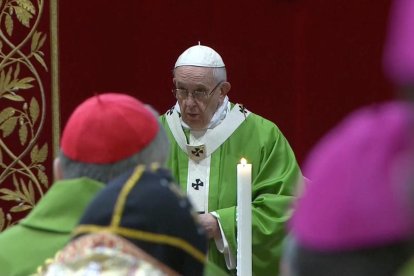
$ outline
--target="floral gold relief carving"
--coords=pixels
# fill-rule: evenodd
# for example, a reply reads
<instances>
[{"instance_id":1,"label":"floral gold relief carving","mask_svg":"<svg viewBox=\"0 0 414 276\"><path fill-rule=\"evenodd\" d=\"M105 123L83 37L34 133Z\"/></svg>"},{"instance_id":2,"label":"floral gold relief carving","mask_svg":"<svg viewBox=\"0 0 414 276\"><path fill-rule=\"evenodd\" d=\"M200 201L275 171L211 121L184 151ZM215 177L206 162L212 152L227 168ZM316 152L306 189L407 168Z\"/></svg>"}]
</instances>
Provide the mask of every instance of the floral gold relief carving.
<instances>
[{"instance_id":1,"label":"floral gold relief carving","mask_svg":"<svg viewBox=\"0 0 414 276\"><path fill-rule=\"evenodd\" d=\"M0 0L0 137L0 231L14 224L13 217L16 213L23 216L22 212L27 212L35 206L37 200L42 196L49 186L49 180L45 170L45 163L48 159L49 151L48 143L42 140L41 134L46 116L46 97L42 80L40 74L48 71L48 67L43 49L48 38L46 33L37 30L44 6L44 0Z\"/></svg>"}]
</instances>

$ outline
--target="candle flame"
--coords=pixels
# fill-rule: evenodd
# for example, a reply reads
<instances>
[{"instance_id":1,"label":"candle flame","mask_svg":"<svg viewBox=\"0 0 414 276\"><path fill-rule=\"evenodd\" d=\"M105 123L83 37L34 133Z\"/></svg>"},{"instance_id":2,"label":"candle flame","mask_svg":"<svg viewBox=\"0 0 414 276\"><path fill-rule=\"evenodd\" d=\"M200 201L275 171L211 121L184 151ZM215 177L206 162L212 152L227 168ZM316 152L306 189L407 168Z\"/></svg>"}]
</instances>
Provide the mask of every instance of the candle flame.
<instances>
[{"instance_id":1,"label":"candle flame","mask_svg":"<svg viewBox=\"0 0 414 276\"><path fill-rule=\"evenodd\" d=\"M247 160L244 158L243 157L240 161L240 162L243 166L247 164Z\"/></svg>"}]
</instances>

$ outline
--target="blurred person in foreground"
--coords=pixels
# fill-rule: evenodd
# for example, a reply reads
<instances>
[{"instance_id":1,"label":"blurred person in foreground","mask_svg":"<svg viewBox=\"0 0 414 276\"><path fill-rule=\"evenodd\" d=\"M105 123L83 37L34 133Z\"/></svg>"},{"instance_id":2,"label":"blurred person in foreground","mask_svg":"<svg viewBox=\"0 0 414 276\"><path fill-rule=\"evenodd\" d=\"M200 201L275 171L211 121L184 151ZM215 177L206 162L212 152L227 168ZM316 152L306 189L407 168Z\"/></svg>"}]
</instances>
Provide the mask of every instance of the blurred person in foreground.
<instances>
[{"instance_id":1,"label":"blurred person in foreground","mask_svg":"<svg viewBox=\"0 0 414 276\"><path fill-rule=\"evenodd\" d=\"M414 148L414 24L414 0L395 0L392 6L387 39L385 43L383 61L385 75L392 81L396 88L398 96L396 100L363 108L353 113L323 139L311 153L305 164L305 170L312 182L304 188L304 193L295 205L296 209L291 222L291 236L285 247L283 262L284 271L283 276L366 275L414 275L414 268L405 268L407 261L413 253L414 224L412 202L408 195L413 186Z\"/></svg>"},{"instance_id":2,"label":"blurred person in foreground","mask_svg":"<svg viewBox=\"0 0 414 276\"><path fill-rule=\"evenodd\" d=\"M26 218L17 225L0 234L0 274L9 276L20 275L26 276L36 271L36 267L43 264L45 259L50 258L70 240L70 235L90 201L104 186L107 182L139 164L164 163L168 150L168 141L154 114L138 100L127 95L112 93L106 93L89 98L77 107L70 117L65 127L61 138L60 153L54 164L55 182Z\"/></svg>"},{"instance_id":3,"label":"blurred person in foreground","mask_svg":"<svg viewBox=\"0 0 414 276\"><path fill-rule=\"evenodd\" d=\"M414 103L414 16L414 0L393 0L392 7L389 19L388 33L386 43L384 49L384 58L383 62L385 74L392 82L395 85L399 95L408 101ZM414 275L414 253L411 259L401 272L401 275L408 276ZM411 191L406 194L411 195L410 199L414 210L414 172L410 180Z\"/></svg>"},{"instance_id":4,"label":"blurred person in foreground","mask_svg":"<svg viewBox=\"0 0 414 276\"><path fill-rule=\"evenodd\" d=\"M294 205L295 209L290 224L291 233L285 248L282 266L283 276L362 276L369 275L384 276L395 275L412 254L412 242L414 227L413 214L406 194L409 189L409 181L414 159L414 107L409 103L396 101L388 103L366 107L354 112L323 138L311 152L305 163L304 171L311 180L304 188L302 194Z\"/></svg>"},{"instance_id":5,"label":"blurred person in foreground","mask_svg":"<svg viewBox=\"0 0 414 276\"><path fill-rule=\"evenodd\" d=\"M203 228L198 224L196 215L187 199L172 180L168 171L156 166L144 166L140 165L110 182L104 189L100 191L87 208L73 234L75 239L61 251L53 262L45 267L40 275L187 275L203 275L206 260L207 240Z\"/></svg>"},{"instance_id":6,"label":"blurred person in foreground","mask_svg":"<svg viewBox=\"0 0 414 276\"><path fill-rule=\"evenodd\" d=\"M246 109L243 105L231 103L228 96L231 87L222 58L216 51L209 47L200 44L186 49L178 58L174 66L173 77L174 88L172 92L176 99L175 105L159 119L165 128L171 144L170 156L167 165L182 188L188 195L199 215L200 222L206 230L209 239L208 250L208 259L228 272L235 273L237 249L236 232L237 178L236 167L242 157L252 164L252 263L253 275L261 276L277 274L282 242L285 236L285 223L290 216L289 208L295 186L301 177L301 173L293 152L286 138L274 123Z\"/></svg>"}]
</instances>

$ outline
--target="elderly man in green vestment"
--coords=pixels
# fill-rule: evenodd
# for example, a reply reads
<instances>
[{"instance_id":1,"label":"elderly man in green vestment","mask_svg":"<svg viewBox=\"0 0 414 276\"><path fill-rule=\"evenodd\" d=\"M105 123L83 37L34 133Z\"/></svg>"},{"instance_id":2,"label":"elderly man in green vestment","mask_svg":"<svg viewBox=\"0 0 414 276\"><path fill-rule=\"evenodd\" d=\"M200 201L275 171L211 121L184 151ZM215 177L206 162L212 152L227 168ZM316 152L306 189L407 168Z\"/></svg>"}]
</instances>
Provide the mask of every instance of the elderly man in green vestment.
<instances>
[{"instance_id":1,"label":"elderly man in green vestment","mask_svg":"<svg viewBox=\"0 0 414 276\"><path fill-rule=\"evenodd\" d=\"M0 234L0 276L26 276L36 272L37 267L43 264L47 258L53 258L56 252L65 246L71 237L71 233L90 201L103 187L104 183L139 164L148 165L154 162L165 163L168 152L168 139L153 113L146 106L136 99L127 95L114 93L105 93L88 99L78 107L70 117L62 135L60 156L55 163L55 174L57 180L28 216L16 225Z\"/></svg>"},{"instance_id":2,"label":"elderly man in green vestment","mask_svg":"<svg viewBox=\"0 0 414 276\"><path fill-rule=\"evenodd\" d=\"M175 87L172 91L177 100L176 104L160 118L166 130L171 143L170 155L167 164L180 185L186 192L199 214L199 219L209 235L209 260L229 272L234 273L236 268L237 228L236 218L237 184L236 166L243 157L252 165L252 253L253 275L277 275L282 242L285 236L285 223L289 217L289 209L296 183L301 180L301 173L289 143L275 124L247 110L243 105L231 103L227 95L231 87L227 80L224 62L218 53L208 46L196 45L183 52L175 63L173 80Z\"/></svg>"}]
</instances>

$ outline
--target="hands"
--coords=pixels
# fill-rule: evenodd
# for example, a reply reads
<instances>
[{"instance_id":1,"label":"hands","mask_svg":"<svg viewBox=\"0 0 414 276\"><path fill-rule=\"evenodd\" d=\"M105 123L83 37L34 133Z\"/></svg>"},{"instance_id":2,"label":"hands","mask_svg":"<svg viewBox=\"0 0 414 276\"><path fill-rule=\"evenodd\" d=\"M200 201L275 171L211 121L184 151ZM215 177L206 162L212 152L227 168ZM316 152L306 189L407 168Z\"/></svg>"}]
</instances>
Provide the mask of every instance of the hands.
<instances>
[{"instance_id":1,"label":"hands","mask_svg":"<svg viewBox=\"0 0 414 276\"><path fill-rule=\"evenodd\" d=\"M215 239L219 239L221 238L221 234L217 219L212 215L209 213L205 213L207 214L199 214L198 217L200 223L205 230L209 239L213 238Z\"/></svg>"}]
</instances>

